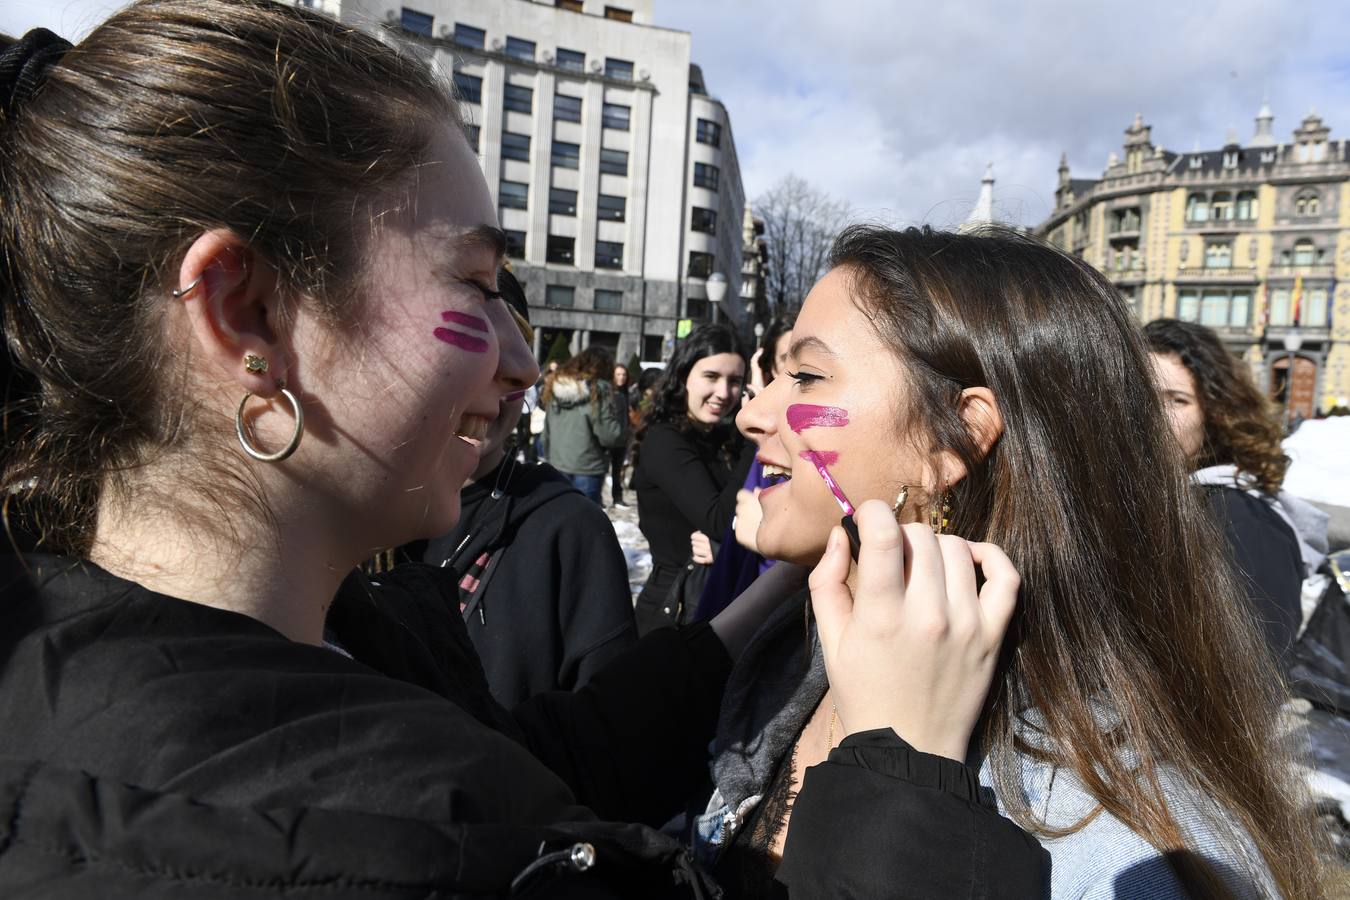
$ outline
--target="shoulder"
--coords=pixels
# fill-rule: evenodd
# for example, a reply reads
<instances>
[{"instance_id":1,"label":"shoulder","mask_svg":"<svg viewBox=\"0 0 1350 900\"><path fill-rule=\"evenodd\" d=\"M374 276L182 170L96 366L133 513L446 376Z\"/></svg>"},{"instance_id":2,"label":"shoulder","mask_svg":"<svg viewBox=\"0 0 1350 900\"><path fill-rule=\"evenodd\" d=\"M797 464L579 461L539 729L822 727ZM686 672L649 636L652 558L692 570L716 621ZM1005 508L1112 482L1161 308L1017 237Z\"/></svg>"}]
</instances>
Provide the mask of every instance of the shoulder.
<instances>
[{"instance_id":1,"label":"shoulder","mask_svg":"<svg viewBox=\"0 0 1350 900\"><path fill-rule=\"evenodd\" d=\"M1206 493L1212 509L1225 529L1243 538L1244 543L1277 540L1297 541L1293 531L1273 507L1274 499L1266 495L1256 496L1247 491L1226 487L1209 487Z\"/></svg>"}]
</instances>

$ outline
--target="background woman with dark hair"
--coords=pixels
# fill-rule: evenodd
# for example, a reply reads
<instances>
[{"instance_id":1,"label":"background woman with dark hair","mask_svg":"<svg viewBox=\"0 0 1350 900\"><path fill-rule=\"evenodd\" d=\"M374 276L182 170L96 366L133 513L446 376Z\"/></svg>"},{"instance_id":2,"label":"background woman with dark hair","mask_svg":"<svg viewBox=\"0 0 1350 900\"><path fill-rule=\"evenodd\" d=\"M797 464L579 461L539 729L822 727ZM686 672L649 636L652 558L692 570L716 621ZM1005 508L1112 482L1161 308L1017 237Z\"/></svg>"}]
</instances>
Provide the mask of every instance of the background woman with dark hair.
<instances>
[{"instance_id":1,"label":"background woman with dark hair","mask_svg":"<svg viewBox=\"0 0 1350 900\"><path fill-rule=\"evenodd\" d=\"M753 460L753 447L745 443L731 422L740 401L746 366L735 334L726 326L704 324L679 343L656 387L636 436L633 486L638 497L639 527L651 546L653 569L637 601L635 610L640 635L658 626L687 621L694 613L707 570L689 570L699 578L683 609L669 597L672 586L685 566L710 566L716 554L708 535L720 536L727 530L735 513L736 495Z\"/></svg>"},{"instance_id":2,"label":"background woman with dark hair","mask_svg":"<svg viewBox=\"0 0 1350 900\"><path fill-rule=\"evenodd\" d=\"M1247 591L1251 607L1265 632L1267 645L1282 664L1302 624L1301 586L1304 578L1312 575L1325 559L1327 514L1280 489L1289 461L1281 448L1282 429L1268 399L1257 388L1246 365L1226 349L1216 333L1203 325L1161 318L1148 323L1143 329L1162 402L1173 432L1192 470L1191 480L1204 487Z\"/></svg>"},{"instance_id":3,"label":"background woman with dark hair","mask_svg":"<svg viewBox=\"0 0 1350 900\"><path fill-rule=\"evenodd\" d=\"M1005 549L1021 577L1019 605L1005 645L987 658L996 682L970 742L927 747L954 782L992 787L1004 812L1038 836L1050 855L1051 900L1088 897L1195 898L1322 898L1321 868L1295 767L1281 744L1277 723L1284 692L1230 573L1203 500L1191 488L1152 384L1148 356L1131 315L1110 283L1092 267L1024 234L998 229L970 235L854 227L835 242L829 272L812 289L795 324L786 374L744 407L737 421L778 483L762 492L758 547L768 557L810 566L814 626L803 633L803 605L784 604L758 634L730 678L715 745L716 794L697 830L723 881L743 896L774 897L773 881L796 879L797 817L814 805L802 799L840 738L870 721L836 694L859 683L833 660L863 653L833 617L868 598L866 534L856 569L840 521L840 503L893 516L908 552L938 546L942 567L962 564L987 540ZM936 691L900 680L883 653L859 667L900 693L922 692L935 718L957 708ZM882 886L871 855L859 851L830 875L859 897ZM958 634L983 620L977 616L915 625Z\"/></svg>"},{"instance_id":4,"label":"background woman with dark hair","mask_svg":"<svg viewBox=\"0 0 1350 900\"><path fill-rule=\"evenodd\" d=\"M610 450L626 443L629 427L617 403L613 384L614 356L604 347L592 346L568 360L545 384L540 397L540 405L546 412L543 436L544 455L578 490L598 505L603 505L602 492L604 478L610 467Z\"/></svg>"}]
</instances>

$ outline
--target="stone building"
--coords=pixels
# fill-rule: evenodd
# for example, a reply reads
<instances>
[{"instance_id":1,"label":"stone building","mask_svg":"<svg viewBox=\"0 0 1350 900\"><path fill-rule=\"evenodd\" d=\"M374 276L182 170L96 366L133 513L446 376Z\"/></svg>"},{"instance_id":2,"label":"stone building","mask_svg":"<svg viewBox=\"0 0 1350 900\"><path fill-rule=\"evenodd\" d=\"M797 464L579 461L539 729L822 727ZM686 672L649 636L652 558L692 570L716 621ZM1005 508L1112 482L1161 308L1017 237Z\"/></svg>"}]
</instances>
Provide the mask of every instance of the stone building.
<instances>
[{"instance_id":1,"label":"stone building","mask_svg":"<svg viewBox=\"0 0 1350 900\"><path fill-rule=\"evenodd\" d=\"M1275 137L1271 109L1263 103L1251 138L1242 144L1232 132L1219 149L1172 152L1153 142L1150 128L1139 115L1126 131L1121 154L1113 153L1099 179L1073 179L1066 159L1061 158L1054 212L1035 231L1106 272L1142 321L1171 316L1216 328L1232 351L1246 359L1257 379L1292 418L1345 403L1350 391L1350 161L1345 140L1330 140L1330 128L1312 111L1283 143Z\"/></svg>"},{"instance_id":2,"label":"stone building","mask_svg":"<svg viewBox=\"0 0 1350 900\"><path fill-rule=\"evenodd\" d=\"M662 360L684 319L726 318L742 328L741 286L744 194L730 119L724 106L707 91L701 70L691 63L690 34L652 25L652 0L402 0L341 0L341 18L417 52L453 79L472 125L471 133L509 241L513 268L527 290L541 359L560 338L575 352L594 343L609 346L622 359ZM705 286L715 273L725 278L727 300L712 306Z\"/></svg>"}]
</instances>

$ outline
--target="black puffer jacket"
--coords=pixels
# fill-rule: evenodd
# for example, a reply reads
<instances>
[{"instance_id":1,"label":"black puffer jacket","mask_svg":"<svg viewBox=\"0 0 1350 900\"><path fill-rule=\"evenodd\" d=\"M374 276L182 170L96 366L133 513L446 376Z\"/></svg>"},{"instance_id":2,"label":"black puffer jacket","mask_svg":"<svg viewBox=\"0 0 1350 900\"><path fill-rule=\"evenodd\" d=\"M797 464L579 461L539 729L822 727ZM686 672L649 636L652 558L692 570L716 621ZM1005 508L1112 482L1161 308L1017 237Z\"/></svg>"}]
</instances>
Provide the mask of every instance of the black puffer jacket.
<instances>
[{"instance_id":1,"label":"black puffer jacket","mask_svg":"<svg viewBox=\"0 0 1350 900\"><path fill-rule=\"evenodd\" d=\"M459 616L449 615L432 579L416 565L377 581L349 578L330 611L331 637L357 659L326 648L300 645L248 617L156 594L83 562L50 556L0 563L0 897L76 900L140 897L215 900L273 897L612 897L719 896L674 841L633 821L660 822L683 802L700 774L730 660L709 628L654 632L576 691L539 696L508 713L492 701ZM890 896L952 896L950 884L974 885L1040 864L1034 842L993 847L972 880L970 849L934 823L968 819L969 804L897 765L913 752L894 739L870 758L833 760L831 777L806 786L794 826L807 836L792 863L804 878L799 896L822 896L820 881L844 846L860 847L859 837L829 826L845 810L866 820L876 778L925 801L876 812L888 825L869 842L891 840L927 850L922 893L900 890Z\"/></svg>"}]
</instances>

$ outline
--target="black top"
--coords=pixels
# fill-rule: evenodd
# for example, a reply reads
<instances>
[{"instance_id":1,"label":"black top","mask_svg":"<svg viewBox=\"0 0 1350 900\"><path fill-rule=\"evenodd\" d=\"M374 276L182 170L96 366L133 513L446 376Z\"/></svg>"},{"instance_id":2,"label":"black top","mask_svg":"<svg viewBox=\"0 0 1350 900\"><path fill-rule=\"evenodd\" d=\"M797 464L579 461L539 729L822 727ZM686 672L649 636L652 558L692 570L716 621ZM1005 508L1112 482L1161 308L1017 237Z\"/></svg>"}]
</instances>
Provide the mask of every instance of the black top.
<instances>
[{"instance_id":1,"label":"black top","mask_svg":"<svg viewBox=\"0 0 1350 900\"><path fill-rule=\"evenodd\" d=\"M1211 506L1224 531L1231 554L1245 588L1253 611L1262 627L1270 650L1282 668L1287 667L1287 658L1302 620L1301 594L1304 568L1298 540L1292 529L1272 508L1269 501L1236 488L1211 487L1206 490Z\"/></svg>"},{"instance_id":2,"label":"black top","mask_svg":"<svg viewBox=\"0 0 1350 900\"><path fill-rule=\"evenodd\" d=\"M603 665L637 641L626 559L607 515L549 464L521 465L508 457L496 471L461 491L461 516L455 530L427 543L418 555L444 579L443 592L458 596L458 607L485 671L492 695L508 708L546 690L573 690L585 684Z\"/></svg>"},{"instance_id":3,"label":"black top","mask_svg":"<svg viewBox=\"0 0 1350 900\"><path fill-rule=\"evenodd\" d=\"M650 828L597 819L664 821L698 777L731 661L708 626L657 630L614 661L577 692L540 695L508 713L492 701L466 633L424 567L410 565L372 580L353 575L335 598L327 622L333 641L357 657L294 642L250 617L157 594L81 561L36 555L0 563L0 896L230 900L307 896L407 898L714 896L679 844ZM858 897L907 896L1039 896L1040 851L1028 837L986 835L968 792L925 771L919 755L892 734L853 735L807 778L795 809L781 878L798 898L828 896L839 864L850 872L866 854L874 886ZM568 865L568 849L583 841L595 847L594 866Z\"/></svg>"},{"instance_id":4,"label":"black top","mask_svg":"<svg viewBox=\"0 0 1350 900\"><path fill-rule=\"evenodd\" d=\"M690 558L690 534L700 530L714 541L721 540L735 515L736 493L742 487L755 454L755 445L741 441L731 428L720 427L707 431L662 423L651 426L643 437L633 478L638 501L640 529L648 541L655 566L680 567ZM729 443L739 458L728 459L725 449Z\"/></svg>"}]
</instances>

